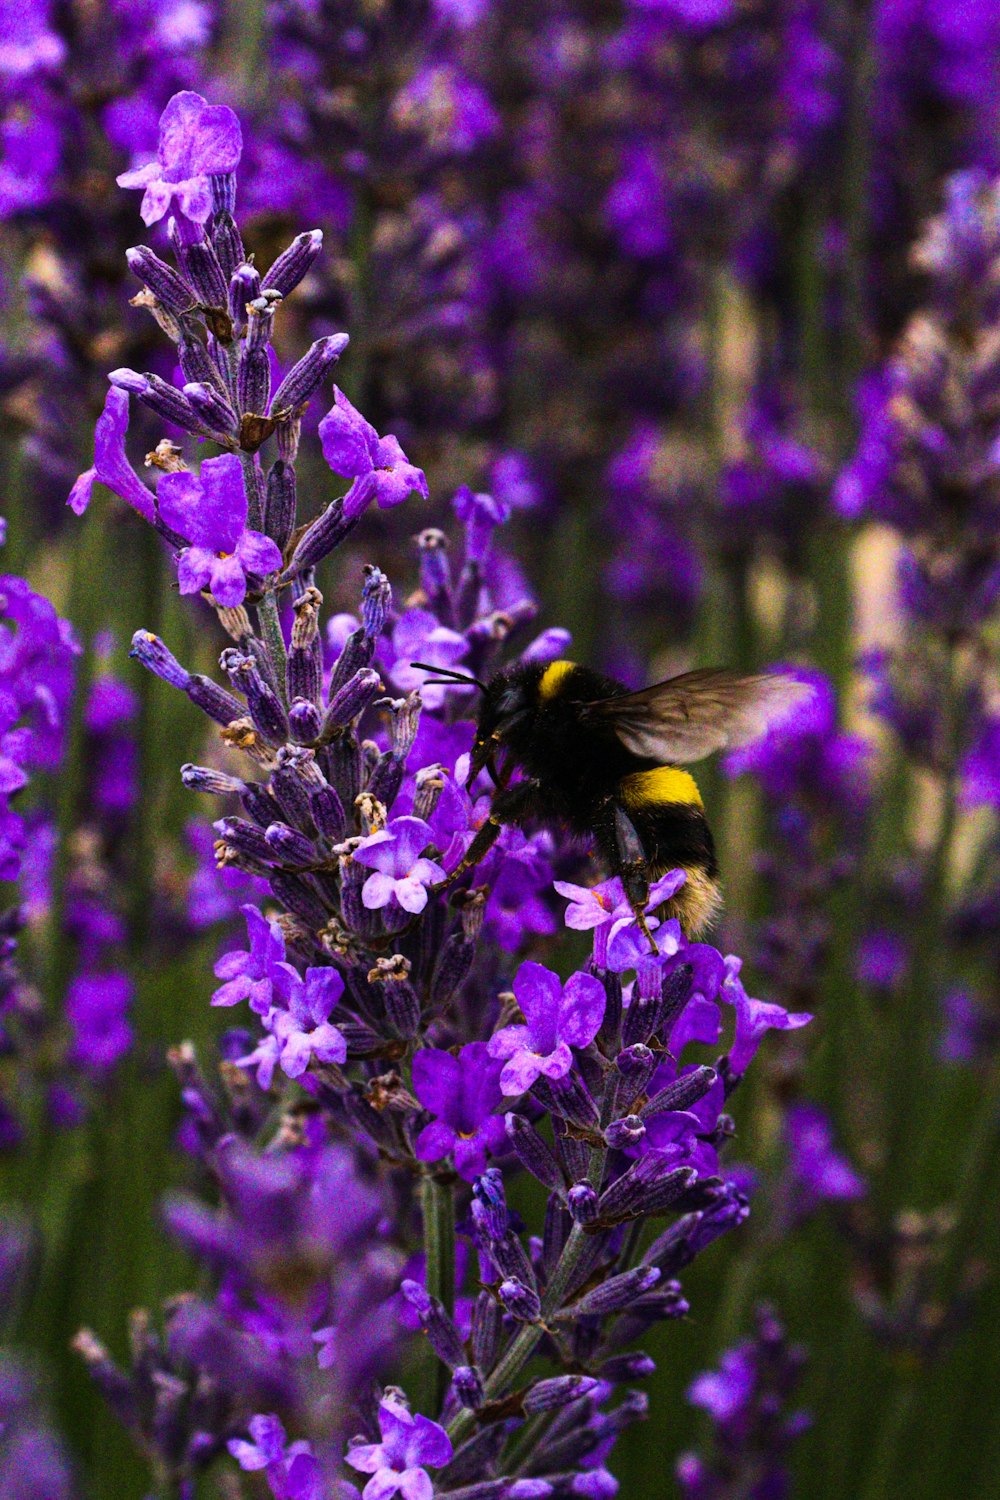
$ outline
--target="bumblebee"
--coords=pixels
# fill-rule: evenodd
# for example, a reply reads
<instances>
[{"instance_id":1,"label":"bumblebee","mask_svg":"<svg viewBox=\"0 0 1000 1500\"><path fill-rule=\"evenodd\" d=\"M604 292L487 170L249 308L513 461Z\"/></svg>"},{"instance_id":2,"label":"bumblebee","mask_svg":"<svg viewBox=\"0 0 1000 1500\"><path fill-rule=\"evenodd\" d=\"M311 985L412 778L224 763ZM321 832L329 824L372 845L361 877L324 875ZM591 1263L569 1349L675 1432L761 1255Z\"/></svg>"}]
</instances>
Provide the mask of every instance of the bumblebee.
<instances>
[{"instance_id":1,"label":"bumblebee","mask_svg":"<svg viewBox=\"0 0 1000 1500\"><path fill-rule=\"evenodd\" d=\"M484 685L462 673L428 667L438 681L471 681L483 691L468 780L487 769L496 785L488 817L451 880L477 865L506 824L557 820L579 835L591 835L612 873L619 877L639 925L654 946L644 915L651 882L670 869L683 868L687 881L665 905L664 915L678 918L688 938L699 935L716 917L722 902L715 847L696 781L683 767L716 751L748 743L813 692L810 685L783 673L741 676L726 670L698 669L634 692L613 679L566 659L547 663L521 663L502 670Z\"/></svg>"}]
</instances>

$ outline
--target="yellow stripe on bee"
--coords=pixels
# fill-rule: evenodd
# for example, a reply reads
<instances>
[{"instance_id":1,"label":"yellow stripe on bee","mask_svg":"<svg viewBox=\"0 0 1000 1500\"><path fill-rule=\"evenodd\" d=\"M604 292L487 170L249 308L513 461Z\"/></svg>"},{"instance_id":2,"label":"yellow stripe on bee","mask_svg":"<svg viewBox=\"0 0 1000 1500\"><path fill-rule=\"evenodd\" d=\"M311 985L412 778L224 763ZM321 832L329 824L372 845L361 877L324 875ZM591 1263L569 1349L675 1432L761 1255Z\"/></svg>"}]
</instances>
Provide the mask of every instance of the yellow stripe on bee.
<instances>
[{"instance_id":1,"label":"yellow stripe on bee","mask_svg":"<svg viewBox=\"0 0 1000 1500\"><path fill-rule=\"evenodd\" d=\"M671 803L703 807L702 798L693 777L687 772L674 767L662 766L650 770L633 773L623 778L620 788L620 795L626 810L635 810Z\"/></svg>"},{"instance_id":2,"label":"yellow stripe on bee","mask_svg":"<svg viewBox=\"0 0 1000 1500\"><path fill-rule=\"evenodd\" d=\"M538 689L539 698L543 701L549 701L558 694L565 680L575 669L577 663L564 659L556 659L548 665L539 680Z\"/></svg>"}]
</instances>

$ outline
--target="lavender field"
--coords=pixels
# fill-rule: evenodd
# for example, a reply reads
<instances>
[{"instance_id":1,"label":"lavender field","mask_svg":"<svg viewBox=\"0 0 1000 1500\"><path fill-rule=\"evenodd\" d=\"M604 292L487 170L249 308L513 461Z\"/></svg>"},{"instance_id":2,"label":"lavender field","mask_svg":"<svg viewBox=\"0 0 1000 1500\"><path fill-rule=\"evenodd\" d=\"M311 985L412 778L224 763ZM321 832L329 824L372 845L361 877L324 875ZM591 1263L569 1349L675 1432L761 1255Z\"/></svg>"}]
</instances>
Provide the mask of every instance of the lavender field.
<instances>
[{"instance_id":1,"label":"lavender field","mask_svg":"<svg viewBox=\"0 0 1000 1500\"><path fill-rule=\"evenodd\" d=\"M980 0L0 0L0 1500L1000 1500L1000 6ZM540 726L567 725L542 769Z\"/></svg>"}]
</instances>

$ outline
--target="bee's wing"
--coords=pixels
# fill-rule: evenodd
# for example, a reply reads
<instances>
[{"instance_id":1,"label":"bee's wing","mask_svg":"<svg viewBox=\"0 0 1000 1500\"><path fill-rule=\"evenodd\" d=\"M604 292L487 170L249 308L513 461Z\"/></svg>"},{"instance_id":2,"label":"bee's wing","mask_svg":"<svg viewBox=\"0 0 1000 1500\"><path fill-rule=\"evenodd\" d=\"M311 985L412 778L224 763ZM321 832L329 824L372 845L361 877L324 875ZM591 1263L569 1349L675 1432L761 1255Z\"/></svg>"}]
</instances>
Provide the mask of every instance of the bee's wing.
<instances>
[{"instance_id":1,"label":"bee's wing","mask_svg":"<svg viewBox=\"0 0 1000 1500\"><path fill-rule=\"evenodd\" d=\"M635 755L673 765L697 761L716 751L741 746L760 736L770 725L813 696L813 685L790 675L778 673L742 676L727 670L698 669L635 692L603 699L588 705L587 716L601 720L612 727L625 747Z\"/></svg>"}]
</instances>

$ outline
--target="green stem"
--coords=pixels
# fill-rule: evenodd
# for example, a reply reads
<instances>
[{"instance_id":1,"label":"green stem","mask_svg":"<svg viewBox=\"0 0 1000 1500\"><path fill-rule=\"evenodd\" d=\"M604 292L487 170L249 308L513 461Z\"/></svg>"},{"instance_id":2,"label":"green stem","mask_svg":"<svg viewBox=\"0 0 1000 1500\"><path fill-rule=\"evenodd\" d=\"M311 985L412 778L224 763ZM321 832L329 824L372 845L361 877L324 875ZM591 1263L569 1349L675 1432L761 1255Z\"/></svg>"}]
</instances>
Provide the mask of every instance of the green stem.
<instances>
[{"instance_id":1,"label":"green stem","mask_svg":"<svg viewBox=\"0 0 1000 1500\"><path fill-rule=\"evenodd\" d=\"M487 1402L493 1401L505 1394L533 1353L546 1331L546 1322L558 1312L586 1247L588 1236L579 1224L574 1224L543 1298L539 1322L522 1327L486 1381L485 1392ZM467 1410L461 1410L448 1426L448 1434L456 1446L467 1437L475 1423L475 1416ZM605 1152L592 1151L588 1179L595 1190L599 1190L603 1176Z\"/></svg>"},{"instance_id":2,"label":"green stem","mask_svg":"<svg viewBox=\"0 0 1000 1500\"><path fill-rule=\"evenodd\" d=\"M449 1315L453 1312L455 1281L455 1217L453 1184L427 1171L422 1180L422 1211L427 1291L443 1304ZM450 1377L447 1366L434 1356L434 1395L436 1410L440 1411L446 1397Z\"/></svg>"},{"instance_id":3,"label":"green stem","mask_svg":"<svg viewBox=\"0 0 1000 1500\"><path fill-rule=\"evenodd\" d=\"M897 1451L912 1414L917 1383L911 1378L896 1389L892 1397L887 1419L882 1426L877 1446L860 1500L888 1500L896 1492L891 1483Z\"/></svg>"}]
</instances>

